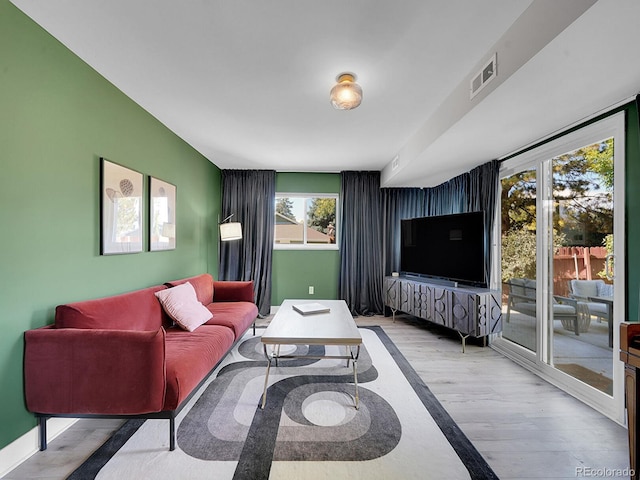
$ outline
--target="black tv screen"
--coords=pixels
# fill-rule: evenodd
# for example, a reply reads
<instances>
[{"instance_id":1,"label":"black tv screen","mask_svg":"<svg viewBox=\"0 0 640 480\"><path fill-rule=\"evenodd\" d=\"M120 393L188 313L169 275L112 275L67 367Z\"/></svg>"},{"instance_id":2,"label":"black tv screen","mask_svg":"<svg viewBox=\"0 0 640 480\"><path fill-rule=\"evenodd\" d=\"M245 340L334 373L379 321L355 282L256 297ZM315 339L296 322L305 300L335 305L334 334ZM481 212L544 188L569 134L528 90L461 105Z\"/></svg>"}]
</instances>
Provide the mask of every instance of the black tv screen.
<instances>
[{"instance_id":1,"label":"black tv screen","mask_svg":"<svg viewBox=\"0 0 640 480\"><path fill-rule=\"evenodd\" d=\"M401 220L401 270L405 273L448 280L475 286L486 287L488 275L485 271L485 243L484 212L474 212L439 216L423 217Z\"/></svg>"}]
</instances>

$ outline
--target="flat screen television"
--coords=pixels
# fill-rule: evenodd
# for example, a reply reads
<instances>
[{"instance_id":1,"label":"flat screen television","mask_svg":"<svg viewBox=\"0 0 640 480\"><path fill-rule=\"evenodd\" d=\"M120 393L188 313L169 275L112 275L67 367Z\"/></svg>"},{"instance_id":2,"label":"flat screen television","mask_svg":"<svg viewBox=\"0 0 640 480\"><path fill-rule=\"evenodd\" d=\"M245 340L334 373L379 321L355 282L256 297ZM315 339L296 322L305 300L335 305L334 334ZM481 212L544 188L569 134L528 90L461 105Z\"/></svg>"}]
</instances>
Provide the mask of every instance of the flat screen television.
<instances>
[{"instance_id":1,"label":"flat screen television","mask_svg":"<svg viewBox=\"0 0 640 480\"><path fill-rule=\"evenodd\" d=\"M445 280L461 284L480 287L486 287L488 283L488 274L485 270L486 243L483 211L439 216L423 217L401 220L401 271L405 274Z\"/></svg>"}]
</instances>

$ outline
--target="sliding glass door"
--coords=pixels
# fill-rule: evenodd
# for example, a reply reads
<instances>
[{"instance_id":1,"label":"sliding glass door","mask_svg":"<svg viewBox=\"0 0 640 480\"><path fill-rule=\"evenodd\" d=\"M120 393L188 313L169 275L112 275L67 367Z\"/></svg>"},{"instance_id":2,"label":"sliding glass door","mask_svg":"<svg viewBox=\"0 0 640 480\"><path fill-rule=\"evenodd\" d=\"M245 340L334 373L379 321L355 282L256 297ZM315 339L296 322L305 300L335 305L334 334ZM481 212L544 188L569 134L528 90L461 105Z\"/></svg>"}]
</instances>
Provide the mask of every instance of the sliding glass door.
<instances>
[{"instance_id":1,"label":"sliding glass door","mask_svg":"<svg viewBox=\"0 0 640 480\"><path fill-rule=\"evenodd\" d=\"M622 365L617 354L619 345L618 330L624 315L624 263L616 260L616 254L623 251L624 227L623 215L624 187L624 116L620 114L589 126L511 159L503 164L501 207L501 269L503 300L503 333L498 345L554 382L616 420L623 422L624 405L623 400Z\"/></svg>"},{"instance_id":2,"label":"sliding glass door","mask_svg":"<svg viewBox=\"0 0 640 480\"><path fill-rule=\"evenodd\" d=\"M505 298L505 307L503 311L503 337L532 352L537 352L537 280L537 170L525 167L523 170L503 178L501 182L501 199L502 267L503 291Z\"/></svg>"},{"instance_id":3,"label":"sliding glass door","mask_svg":"<svg viewBox=\"0 0 640 480\"><path fill-rule=\"evenodd\" d=\"M555 157L551 160L553 208L551 221L554 241L552 272L553 309L564 309L564 315L557 326L549 331L552 341L552 365L584 383L609 395L613 395L613 366L614 362L613 339L613 294L615 286L613 235L614 212L613 191L615 176L613 157L614 153L614 137L608 137Z\"/></svg>"}]
</instances>

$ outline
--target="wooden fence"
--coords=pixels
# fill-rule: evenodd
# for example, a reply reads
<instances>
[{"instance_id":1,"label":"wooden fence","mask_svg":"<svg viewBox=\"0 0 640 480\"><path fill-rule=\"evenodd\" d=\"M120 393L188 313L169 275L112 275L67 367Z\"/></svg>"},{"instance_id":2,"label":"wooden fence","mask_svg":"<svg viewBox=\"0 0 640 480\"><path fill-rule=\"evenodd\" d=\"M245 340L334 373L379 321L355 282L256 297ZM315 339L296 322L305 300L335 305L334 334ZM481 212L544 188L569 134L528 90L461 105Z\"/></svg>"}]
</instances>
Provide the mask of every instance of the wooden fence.
<instances>
[{"instance_id":1,"label":"wooden fence","mask_svg":"<svg viewBox=\"0 0 640 480\"><path fill-rule=\"evenodd\" d=\"M569 281L573 279L603 279L608 283L610 282L598 274L604 270L605 260L608 251L603 247L560 247L554 256L553 262L554 282L554 294L566 296L570 293Z\"/></svg>"}]
</instances>

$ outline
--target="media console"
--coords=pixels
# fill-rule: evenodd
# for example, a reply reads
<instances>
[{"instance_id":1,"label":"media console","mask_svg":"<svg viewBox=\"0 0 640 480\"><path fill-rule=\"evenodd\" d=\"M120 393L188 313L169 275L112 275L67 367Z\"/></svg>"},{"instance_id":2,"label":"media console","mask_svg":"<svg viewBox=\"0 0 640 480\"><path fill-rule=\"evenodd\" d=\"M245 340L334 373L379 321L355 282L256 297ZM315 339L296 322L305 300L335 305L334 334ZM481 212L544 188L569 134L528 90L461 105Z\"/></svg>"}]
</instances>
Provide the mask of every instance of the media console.
<instances>
[{"instance_id":1,"label":"media console","mask_svg":"<svg viewBox=\"0 0 640 480\"><path fill-rule=\"evenodd\" d=\"M463 352L465 351L466 340L469 336L476 337L482 337L501 332L502 327L500 291L481 288L448 286L404 277L391 276L385 277L384 288L384 304L391 309L394 319L397 310L452 329L461 335Z\"/></svg>"}]
</instances>

